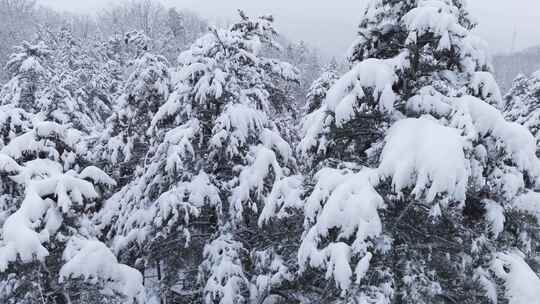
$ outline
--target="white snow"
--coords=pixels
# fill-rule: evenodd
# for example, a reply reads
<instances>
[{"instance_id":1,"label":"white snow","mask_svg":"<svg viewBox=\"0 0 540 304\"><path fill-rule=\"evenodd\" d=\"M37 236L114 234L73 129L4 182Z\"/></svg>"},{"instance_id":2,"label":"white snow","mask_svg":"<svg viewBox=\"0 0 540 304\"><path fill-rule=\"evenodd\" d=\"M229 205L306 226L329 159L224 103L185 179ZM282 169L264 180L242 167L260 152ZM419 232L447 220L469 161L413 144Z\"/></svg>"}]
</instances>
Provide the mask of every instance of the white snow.
<instances>
[{"instance_id":1,"label":"white snow","mask_svg":"<svg viewBox=\"0 0 540 304\"><path fill-rule=\"evenodd\" d=\"M361 280L367 269L371 257L368 250L372 245L371 241L382 234L382 224L377 210L385 207L384 201L374 188L377 184L378 178L376 171L366 168L357 173L346 170L340 170L325 168L318 173L316 177L317 183L314 190L307 200L305 210L308 223L312 225L307 232L300 246L298 257L302 272L308 266L325 269L327 278L333 278L340 289L346 290L351 286L353 272L351 262L352 255L360 257L360 262L355 268L357 280ZM338 233L337 239L325 247L319 248L334 228ZM355 239L351 245L341 241L351 238Z\"/></svg>"},{"instance_id":2,"label":"white snow","mask_svg":"<svg viewBox=\"0 0 540 304\"><path fill-rule=\"evenodd\" d=\"M20 172L22 169L12 158L4 154L0 154L0 172L5 173L9 175L14 175Z\"/></svg>"},{"instance_id":3,"label":"white snow","mask_svg":"<svg viewBox=\"0 0 540 304\"><path fill-rule=\"evenodd\" d=\"M511 252L509 253L497 253L492 263L492 267L491 268L497 276L505 282L505 296L508 300L510 304L535 304L540 303L540 279L528 265L524 260L523 255L518 252Z\"/></svg>"},{"instance_id":4,"label":"white snow","mask_svg":"<svg viewBox=\"0 0 540 304\"><path fill-rule=\"evenodd\" d=\"M36 57L28 57L28 58L21 62L19 70L22 73L34 72L39 73L45 73L45 70L39 61Z\"/></svg>"},{"instance_id":5,"label":"white snow","mask_svg":"<svg viewBox=\"0 0 540 304\"><path fill-rule=\"evenodd\" d=\"M183 231L187 245L190 241L190 234L187 228L192 219L198 217L202 207L207 206L214 208L219 212L222 207L218 189L210 180L208 175L201 171L190 180L185 182L178 182L172 185L154 201L150 201L146 192L148 184L145 178L138 179L117 193L108 200L98 216L101 225L111 225L118 232L113 241L113 246L116 251L124 249L133 242L142 244L155 237L165 236L172 231Z\"/></svg>"},{"instance_id":6,"label":"white snow","mask_svg":"<svg viewBox=\"0 0 540 304\"><path fill-rule=\"evenodd\" d=\"M475 72L470 83L474 95L480 97L499 109L504 109L504 101L501 94L499 86L496 81L493 74L489 72Z\"/></svg>"},{"instance_id":7,"label":"white snow","mask_svg":"<svg viewBox=\"0 0 540 304\"><path fill-rule=\"evenodd\" d=\"M419 198L425 196L427 201L432 202L440 194L446 194L451 199L461 202L465 200L467 183L470 173L470 168L464 152L466 143L457 130L441 125L428 116L417 119L406 119L396 122L388 132L385 146L382 153L379 168L381 176L391 178L394 190L398 192L411 187L413 195Z\"/></svg>"},{"instance_id":8,"label":"white snow","mask_svg":"<svg viewBox=\"0 0 540 304\"><path fill-rule=\"evenodd\" d=\"M41 261L50 254L42 244L56 241L54 237L62 225L64 216L70 217L74 215L74 206L81 206L99 197L91 183L80 178L75 171L63 172L62 164L46 159L37 159L26 163L18 169L17 175L12 177L13 180L25 187L25 197L17 211L10 215L4 223L0 251L0 270L5 271L9 264L14 262L19 258L25 263L31 262L35 258ZM37 231L41 225L45 226L43 230ZM0 153L1 158L5 160L7 158ZM55 198L54 202L51 198Z\"/></svg>"},{"instance_id":9,"label":"white snow","mask_svg":"<svg viewBox=\"0 0 540 304\"><path fill-rule=\"evenodd\" d=\"M167 153L166 170L170 172L178 172L184 169L184 162L191 156L195 155L195 150L193 146L193 141L195 137L200 131L200 126L197 120L193 119L178 127L167 132L164 139L164 145L166 145Z\"/></svg>"},{"instance_id":10,"label":"white snow","mask_svg":"<svg viewBox=\"0 0 540 304\"><path fill-rule=\"evenodd\" d=\"M360 100L364 97L366 93L365 89L371 89L374 99L378 101L379 107L383 112L391 112L397 97L391 88L398 79L395 73L395 60L390 60L368 59L357 64L348 72L337 81L328 92L325 102L329 110L335 113L336 117L336 124L341 125L354 117L354 111L358 109Z\"/></svg>"},{"instance_id":11,"label":"white snow","mask_svg":"<svg viewBox=\"0 0 540 304\"><path fill-rule=\"evenodd\" d=\"M325 138L325 134L329 132L330 125L333 120L332 116L328 115L326 105L323 105L321 108L305 116L302 122L301 129L302 138L297 148L299 153L304 157L309 154L314 147L317 147L317 153L323 153L325 150L328 142Z\"/></svg>"},{"instance_id":12,"label":"white snow","mask_svg":"<svg viewBox=\"0 0 540 304\"><path fill-rule=\"evenodd\" d=\"M430 114L444 116L448 115L452 112L452 108L450 104L450 100L437 91L432 87L424 87L414 96L410 98L407 102L407 109L415 113L424 114Z\"/></svg>"},{"instance_id":13,"label":"white snow","mask_svg":"<svg viewBox=\"0 0 540 304\"><path fill-rule=\"evenodd\" d=\"M538 223L540 223L540 193L531 191L528 191L523 194L518 196L513 202L512 207L519 211L529 214L535 217Z\"/></svg>"},{"instance_id":14,"label":"white snow","mask_svg":"<svg viewBox=\"0 0 540 304\"><path fill-rule=\"evenodd\" d=\"M42 141L38 141L35 136L34 132L28 132L11 140L9 144L4 147L0 152L5 154L15 159L21 159L26 152L42 152L48 155L53 155L55 159L59 157L58 152L53 148L48 146Z\"/></svg>"},{"instance_id":15,"label":"white snow","mask_svg":"<svg viewBox=\"0 0 540 304\"><path fill-rule=\"evenodd\" d=\"M279 48L271 16L252 20L241 14L242 19L228 30L211 29L178 57L178 67L172 67L164 57L146 52L151 45L170 56L157 31L154 42L138 31L96 47L96 57L106 56L116 74L102 75L104 88L92 93L76 86L94 83L91 61L73 71L55 68L47 59L49 50L43 45L24 45L8 62L8 71L15 74L0 94L0 178L0 303L5 271L28 270L30 263L40 263L62 287L70 287L69 281L93 284L116 303L171 302L160 294L166 288L182 296L198 297L203 304L274 304L288 301L369 304L389 304L397 301L431 303L450 286L460 289L465 281L478 283L479 295L494 303L540 304L540 279L527 260L538 260L534 217L540 225L540 161L537 156L540 137L535 137L540 119L537 96L530 92L508 102L514 106L510 123L501 112L505 102L491 70L488 46L471 32L470 20L463 0L373 0L368 3L349 70L341 77L327 70L308 90L308 115L298 117L306 83L318 62L305 48L300 59ZM83 128L93 124L93 115L74 113L91 101L80 94L104 95L100 105L88 107L99 111L112 105L114 109L96 115L110 116L103 137ZM143 285L144 275L119 261L125 260L152 273L162 266L169 276L161 282ZM418 233L429 230L427 244L392 221L418 219ZM306 72L296 89L289 80L299 80L299 71L290 64L264 55L298 59ZM447 266L472 277L440 277L440 270ZM365 130L354 130L364 116L374 117L379 121ZM438 234L450 224L456 234L446 243ZM470 218L463 207L472 204L483 212ZM437 245L461 243L444 256ZM49 260L57 260L60 252L63 262L51 272ZM176 250L173 255L155 256L155 250ZM106 201L99 196L105 189L115 191ZM371 130L376 136L349 135ZM300 133L293 125L302 118ZM308 290L298 289L306 283L313 283ZM91 135L72 129L78 125ZM145 290L157 289L146 299ZM518 245L527 255L512 250ZM56 62L62 66L82 63ZM405 218L412 209L415 219Z\"/></svg>"},{"instance_id":16,"label":"white snow","mask_svg":"<svg viewBox=\"0 0 540 304\"><path fill-rule=\"evenodd\" d=\"M485 218L489 223L495 239L500 235L500 233L504 231L504 224L506 220L504 213L504 208L499 204L493 201L489 200L484 200L484 206L486 210Z\"/></svg>"},{"instance_id":17,"label":"white snow","mask_svg":"<svg viewBox=\"0 0 540 304\"><path fill-rule=\"evenodd\" d=\"M203 300L205 304L219 303L220 304L231 304L242 303L247 300L241 291L249 285L248 279L245 276L241 261L241 256L243 249L242 244L234 240L230 234L225 234L204 247L204 253L205 260L202 265L208 276L204 290L204 296Z\"/></svg>"},{"instance_id":18,"label":"white snow","mask_svg":"<svg viewBox=\"0 0 540 304\"><path fill-rule=\"evenodd\" d=\"M281 137L280 133L275 130L264 129L261 134L261 141L264 146L269 149L276 151L278 155L282 157L284 162L286 163L293 159L293 154L292 149L288 142Z\"/></svg>"},{"instance_id":19,"label":"white snow","mask_svg":"<svg viewBox=\"0 0 540 304\"><path fill-rule=\"evenodd\" d=\"M180 182L158 198L154 206L147 210L154 218L153 222L156 227L170 227L172 230L179 221L179 217L183 210L184 216L183 221L189 225L190 216L197 217L200 213L199 209L206 205L216 207L220 205L221 201L218 190L210 181L208 175L201 171L198 175L193 177L192 181L186 182Z\"/></svg>"},{"instance_id":20,"label":"white snow","mask_svg":"<svg viewBox=\"0 0 540 304\"><path fill-rule=\"evenodd\" d=\"M116 185L116 182L102 170L94 166L89 166L84 169L80 172L79 177L83 179L89 179L93 181L94 183L111 187Z\"/></svg>"},{"instance_id":21,"label":"white snow","mask_svg":"<svg viewBox=\"0 0 540 304\"><path fill-rule=\"evenodd\" d=\"M39 233L34 230L34 223L40 219L49 207L50 203L41 199L36 192L29 189L26 194L26 196L19 209L6 220L3 227L2 240L0 248L0 271L4 272L10 264L20 258L23 263L29 263L35 258L41 261L49 254L48 250L42 245L42 240Z\"/></svg>"},{"instance_id":22,"label":"white snow","mask_svg":"<svg viewBox=\"0 0 540 304\"><path fill-rule=\"evenodd\" d=\"M493 280L492 281L490 273L486 270L481 268L476 268L475 271L474 278L478 280L485 291L488 298L491 302L493 304L497 304L498 302L497 286Z\"/></svg>"},{"instance_id":23,"label":"white snow","mask_svg":"<svg viewBox=\"0 0 540 304\"><path fill-rule=\"evenodd\" d=\"M259 134L268 124L268 118L265 113L245 104L229 104L221 115L217 118L213 132L213 136L210 142L213 147L222 147L225 141L228 140L231 142L227 145L227 153L230 155L237 155L241 146L244 145L253 134Z\"/></svg>"},{"instance_id":24,"label":"white snow","mask_svg":"<svg viewBox=\"0 0 540 304\"><path fill-rule=\"evenodd\" d=\"M263 197L265 181L271 170L275 176L274 188L277 182L285 176L275 154L275 152L261 145L252 149L248 156L249 160L249 164L241 170L238 180L238 185L233 188L230 200L230 209L231 213L235 218L240 219L244 210L244 204L247 204L248 208L257 211L257 205L252 202L250 198L252 191L259 197Z\"/></svg>"},{"instance_id":25,"label":"white snow","mask_svg":"<svg viewBox=\"0 0 540 304\"><path fill-rule=\"evenodd\" d=\"M52 122L43 121L45 122L39 122L35 124L34 131L38 139L39 138L57 138L62 140L70 147L75 147L77 143L81 141L82 132L76 130L72 128Z\"/></svg>"},{"instance_id":26,"label":"white snow","mask_svg":"<svg viewBox=\"0 0 540 304\"><path fill-rule=\"evenodd\" d=\"M453 5L449 5L443 1L433 0L422 0L417 7L408 12L402 19L410 32L407 40L410 44L416 42L419 37L427 33L432 33L441 38L438 45L438 50L446 50L451 48L454 36L465 36L467 32L458 22L456 15L456 9Z\"/></svg>"},{"instance_id":27,"label":"white snow","mask_svg":"<svg viewBox=\"0 0 540 304\"><path fill-rule=\"evenodd\" d=\"M265 200L264 207L259 217L258 222L259 226L261 227L269 222L274 217L281 219L291 216L303 208L303 201L302 197L303 191L303 177L300 175L295 175L293 176L289 176L277 181L276 182L271 192Z\"/></svg>"},{"instance_id":28,"label":"white snow","mask_svg":"<svg viewBox=\"0 0 540 304\"><path fill-rule=\"evenodd\" d=\"M11 104L5 105L0 105L0 129L3 129L8 132L7 137L7 143L0 139L0 151L3 147L3 146L17 136L19 132L26 132L32 128L32 124L33 116L22 109L18 108Z\"/></svg>"},{"instance_id":29,"label":"white snow","mask_svg":"<svg viewBox=\"0 0 540 304\"><path fill-rule=\"evenodd\" d=\"M488 68L492 70L491 64L492 56L491 58L490 48L486 41L470 33L468 33L462 40L460 44L461 52L461 64L465 72L467 72L471 74L475 72L479 69Z\"/></svg>"},{"instance_id":30,"label":"white snow","mask_svg":"<svg viewBox=\"0 0 540 304\"><path fill-rule=\"evenodd\" d=\"M536 140L526 128L516 123L506 121L501 113L494 107L477 98L470 96L464 96L460 98L453 99L453 103L457 113L453 115L453 120L452 125L465 131L465 135L471 140L474 141L484 136L489 135L493 136L499 143L498 143L509 155L508 159L517 166L518 169L524 172L528 172L531 176L536 177L540 176L540 161L536 155Z\"/></svg>"},{"instance_id":31,"label":"white snow","mask_svg":"<svg viewBox=\"0 0 540 304\"><path fill-rule=\"evenodd\" d=\"M143 278L140 272L135 269L119 263L114 255L102 242L95 240L89 240L77 237L72 237L68 243L63 255L65 263L60 270L59 275L60 284L70 279L81 279L96 285L99 282L103 282L103 293L107 294L113 292L119 293L126 297L131 302L135 301L142 304L144 299L144 293Z\"/></svg>"}]
</instances>

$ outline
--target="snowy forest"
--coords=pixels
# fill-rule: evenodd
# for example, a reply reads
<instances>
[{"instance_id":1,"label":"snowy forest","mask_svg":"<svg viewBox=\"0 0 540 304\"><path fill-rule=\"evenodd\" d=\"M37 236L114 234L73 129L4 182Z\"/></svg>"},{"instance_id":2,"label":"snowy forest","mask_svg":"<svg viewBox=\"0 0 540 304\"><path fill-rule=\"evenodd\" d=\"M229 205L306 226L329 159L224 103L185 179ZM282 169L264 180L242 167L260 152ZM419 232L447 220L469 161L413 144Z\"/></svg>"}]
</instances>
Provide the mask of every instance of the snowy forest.
<instances>
[{"instance_id":1,"label":"snowy forest","mask_svg":"<svg viewBox=\"0 0 540 304\"><path fill-rule=\"evenodd\" d=\"M339 57L329 58L308 44L280 34L272 15L256 16L240 9L233 20L215 25L191 10L168 7L155 0L134 0L115 4L92 15L60 13L29 0L0 0L0 304L540 304L540 72L516 71L497 71L489 45L474 33L478 23L463 0L369 0L358 15L357 36Z\"/></svg>"}]
</instances>

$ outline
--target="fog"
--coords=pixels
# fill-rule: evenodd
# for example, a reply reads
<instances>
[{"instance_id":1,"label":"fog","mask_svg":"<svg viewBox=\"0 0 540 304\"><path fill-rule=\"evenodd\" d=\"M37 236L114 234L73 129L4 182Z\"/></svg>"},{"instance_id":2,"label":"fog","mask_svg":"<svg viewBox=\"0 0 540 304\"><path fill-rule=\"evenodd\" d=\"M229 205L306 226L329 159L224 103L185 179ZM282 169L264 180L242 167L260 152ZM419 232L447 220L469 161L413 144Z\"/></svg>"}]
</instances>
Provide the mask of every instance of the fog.
<instances>
[{"instance_id":1,"label":"fog","mask_svg":"<svg viewBox=\"0 0 540 304\"><path fill-rule=\"evenodd\" d=\"M319 0L273 0L269 1L253 0L160 0L167 6L174 6L180 8L188 8L198 13L212 22L222 24L235 17L236 8L242 8L250 14L273 14L276 18L277 25L281 32L295 40L304 40L313 46L318 48L326 54L338 56L346 51L354 38L355 32L363 6L363 0L337 0L333 1ZM479 23L477 34L484 38L492 47L493 53L499 53L517 50L540 44L540 0L469 0L469 7ZM79 1L67 0L39 0L39 3L61 10L80 13L89 12L95 12L102 8L112 5L113 1L107 0Z\"/></svg>"}]
</instances>

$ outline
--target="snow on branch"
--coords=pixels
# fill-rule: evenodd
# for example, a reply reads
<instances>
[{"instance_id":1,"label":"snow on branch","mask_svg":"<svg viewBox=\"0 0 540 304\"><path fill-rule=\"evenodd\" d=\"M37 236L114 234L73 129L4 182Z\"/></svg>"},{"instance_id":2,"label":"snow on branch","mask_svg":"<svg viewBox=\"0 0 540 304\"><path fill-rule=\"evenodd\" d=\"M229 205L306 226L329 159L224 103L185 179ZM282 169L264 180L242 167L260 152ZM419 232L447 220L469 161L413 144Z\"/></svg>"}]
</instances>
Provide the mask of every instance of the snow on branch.
<instances>
[{"instance_id":1,"label":"snow on branch","mask_svg":"<svg viewBox=\"0 0 540 304\"><path fill-rule=\"evenodd\" d=\"M534 271L529 266L525 261L522 254L518 252L511 252L509 253L497 253L492 263L492 269L497 277L501 279L505 282L505 296L509 302L509 304L525 304L538 303L540 296L540 279Z\"/></svg>"},{"instance_id":2,"label":"snow on branch","mask_svg":"<svg viewBox=\"0 0 540 304\"><path fill-rule=\"evenodd\" d=\"M353 273L359 283L367 272L372 255L368 250L374 246L372 242L382 234L382 223L377 210L385 207L384 201L374 188L378 183L378 176L375 170L366 168L357 173L346 170L340 170L327 168L320 171L316 177L317 183L314 190L307 200L305 210L307 220L306 224L310 226L299 248L298 257L302 272L309 265L310 267L326 269L326 279L333 279L342 291L348 290L351 286ZM324 247L325 240L331 236L331 230L337 230L337 237ZM351 265L353 258L358 261L353 272ZM349 244L346 240L353 238L353 242Z\"/></svg>"},{"instance_id":3,"label":"snow on branch","mask_svg":"<svg viewBox=\"0 0 540 304\"><path fill-rule=\"evenodd\" d=\"M506 121L501 112L494 107L479 99L471 96L464 96L452 100L455 113L452 118L452 126L464 130L465 136L469 139L473 141L488 135L493 137L504 150L507 154L507 159L513 163L521 172L528 172L531 176L536 178L540 176L540 161L536 155L536 141L532 134L524 127L516 123Z\"/></svg>"},{"instance_id":4,"label":"snow on branch","mask_svg":"<svg viewBox=\"0 0 540 304\"><path fill-rule=\"evenodd\" d=\"M379 167L380 173L383 177L391 177L393 188L398 192L406 188L412 188L412 195L419 198L425 195L426 200L431 202L440 194L446 194L449 199L462 202L465 200L467 185L470 173L468 162L465 155L466 141L460 135L458 130L442 126L432 118L426 116L418 119L406 119L396 122L388 132L384 149L382 153Z\"/></svg>"},{"instance_id":5,"label":"snow on branch","mask_svg":"<svg viewBox=\"0 0 540 304\"><path fill-rule=\"evenodd\" d=\"M13 178L26 187L25 198L17 211L8 217L3 226L2 245L0 249L0 269L4 272L9 263L15 262L18 257L25 263L31 262L35 257L39 260L43 260L49 253L42 244L50 242L50 237L54 236L61 227L65 217L71 217L75 213L74 209L84 207L85 203L98 198L98 194L91 183L82 179L73 171L64 173L61 165L51 160L38 159L27 163L20 169L20 173ZM37 231L38 226L44 226L43 230ZM48 197L54 197L54 201Z\"/></svg>"},{"instance_id":6,"label":"snow on branch","mask_svg":"<svg viewBox=\"0 0 540 304\"><path fill-rule=\"evenodd\" d=\"M205 304L212 304L216 303L223 304L232 304L243 303L248 300L246 294L248 290L249 282L245 275L242 263L242 257L246 253L242 244L234 240L231 234L224 234L204 247L204 257L205 259L201 265L202 275L205 279L204 294L203 300Z\"/></svg>"},{"instance_id":7,"label":"snow on branch","mask_svg":"<svg viewBox=\"0 0 540 304\"><path fill-rule=\"evenodd\" d=\"M467 35L467 29L460 25L458 21L459 10L453 4L449 4L445 1L433 0L422 0L417 7L408 12L403 18L405 24L410 33L407 39L408 43L416 43L419 37L430 32L441 39L438 44L438 50L449 50L455 42L451 41L456 37L460 38Z\"/></svg>"},{"instance_id":8,"label":"snow on branch","mask_svg":"<svg viewBox=\"0 0 540 304\"><path fill-rule=\"evenodd\" d=\"M102 293L109 295L120 294L127 298L131 302L144 303L144 294L143 277L139 271L123 264L119 263L116 257L104 243L96 240L90 240L78 237L72 237L69 241L66 248L63 253L63 258L65 262L59 272L59 281L62 283L74 279L81 279L92 284L101 284L103 288Z\"/></svg>"}]
</instances>

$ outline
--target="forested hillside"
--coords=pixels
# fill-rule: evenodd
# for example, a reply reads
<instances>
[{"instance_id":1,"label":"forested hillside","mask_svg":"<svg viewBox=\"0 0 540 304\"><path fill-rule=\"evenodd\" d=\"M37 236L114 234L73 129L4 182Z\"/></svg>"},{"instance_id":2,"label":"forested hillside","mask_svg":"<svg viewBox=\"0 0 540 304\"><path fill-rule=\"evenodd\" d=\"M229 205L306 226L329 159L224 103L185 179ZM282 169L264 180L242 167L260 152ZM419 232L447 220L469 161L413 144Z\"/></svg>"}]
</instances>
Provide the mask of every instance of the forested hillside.
<instances>
[{"instance_id":1,"label":"forested hillside","mask_svg":"<svg viewBox=\"0 0 540 304\"><path fill-rule=\"evenodd\" d=\"M540 46L538 47L534 47L518 52L494 56L493 62L496 73L496 77L503 91L505 92L511 88L513 80L520 74L529 75L540 69Z\"/></svg>"},{"instance_id":2,"label":"forested hillside","mask_svg":"<svg viewBox=\"0 0 540 304\"><path fill-rule=\"evenodd\" d=\"M136 0L113 5L93 15L70 15L40 7L30 0L0 0L0 59L4 64L0 94L0 304L308 304L312 303L353 304L540 304L540 153L540 72L523 74L511 82L505 95L497 81L489 45L473 34L477 24L463 0L369 0L358 18L357 37L338 59L325 60L304 41L295 42L280 34L272 15L254 16L240 9L228 26L216 26L190 11L169 8L153 0ZM513 72L499 67L502 76Z\"/></svg>"}]
</instances>

